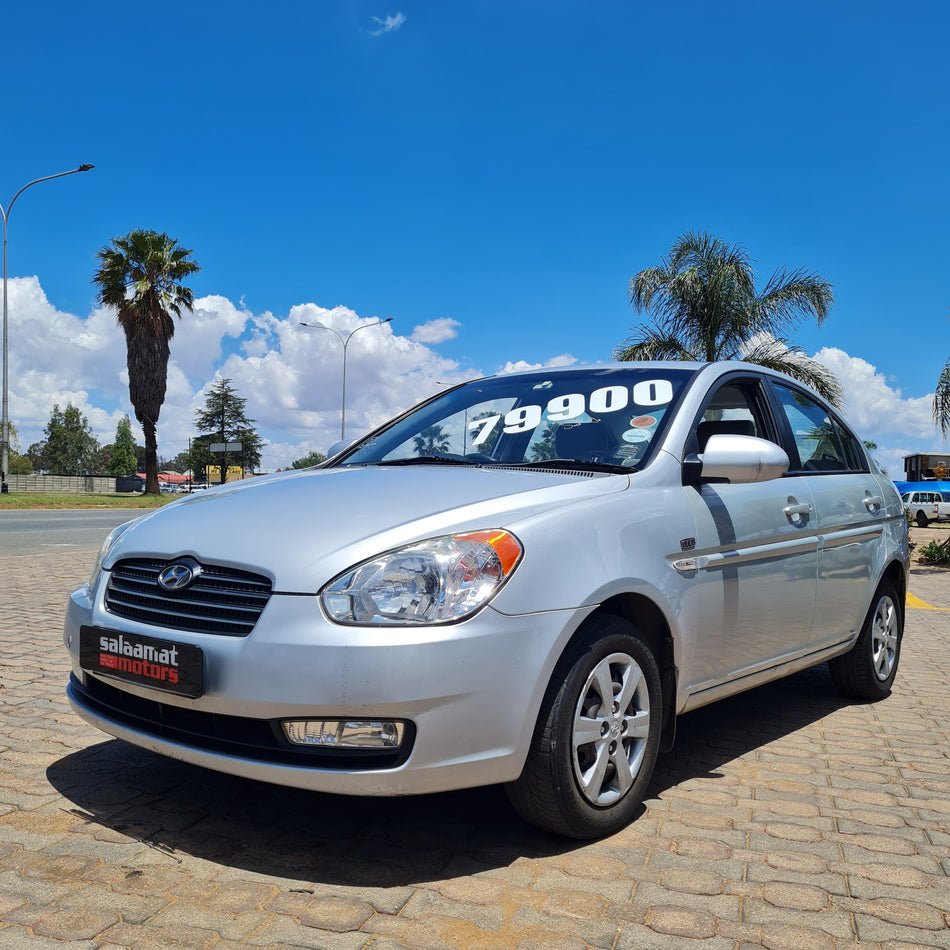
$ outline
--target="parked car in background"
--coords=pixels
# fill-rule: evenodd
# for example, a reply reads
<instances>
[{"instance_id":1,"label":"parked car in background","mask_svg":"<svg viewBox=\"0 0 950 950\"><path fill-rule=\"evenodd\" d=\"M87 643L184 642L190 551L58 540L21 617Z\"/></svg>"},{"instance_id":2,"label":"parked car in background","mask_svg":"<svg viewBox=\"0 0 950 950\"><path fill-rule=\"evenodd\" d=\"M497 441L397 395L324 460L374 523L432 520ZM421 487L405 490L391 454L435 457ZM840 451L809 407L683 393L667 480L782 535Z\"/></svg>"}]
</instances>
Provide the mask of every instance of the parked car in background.
<instances>
[{"instance_id":1,"label":"parked car in background","mask_svg":"<svg viewBox=\"0 0 950 950\"><path fill-rule=\"evenodd\" d=\"M889 694L899 665L908 564L907 525L899 495L840 416L807 389L783 375L743 363L628 363L495 376L443 391L366 436L318 467L244 481L180 500L115 530L104 544L90 581L71 594L63 634L73 661L67 696L81 717L112 735L177 759L264 781L327 792L383 797L504 783L514 807L528 821L559 834L585 839L617 831L636 814L662 743L678 714L826 661L834 683L845 695L873 701Z\"/></svg>"},{"instance_id":2,"label":"parked car in background","mask_svg":"<svg viewBox=\"0 0 950 950\"><path fill-rule=\"evenodd\" d=\"M919 527L925 527L933 521L943 522L950 521L950 499L945 494L935 490L917 490L906 492L901 496L905 511Z\"/></svg>"}]
</instances>

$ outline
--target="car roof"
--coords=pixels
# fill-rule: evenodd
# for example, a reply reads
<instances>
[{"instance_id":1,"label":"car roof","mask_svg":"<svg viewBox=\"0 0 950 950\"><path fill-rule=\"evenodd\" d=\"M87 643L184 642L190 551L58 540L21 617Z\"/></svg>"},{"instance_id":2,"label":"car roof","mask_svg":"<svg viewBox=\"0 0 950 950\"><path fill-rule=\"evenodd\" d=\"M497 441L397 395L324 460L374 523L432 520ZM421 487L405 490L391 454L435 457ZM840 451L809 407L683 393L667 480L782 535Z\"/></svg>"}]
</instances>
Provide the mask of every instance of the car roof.
<instances>
[{"instance_id":1,"label":"car roof","mask_svg":"<svg viewBox=\"0 0 950 950\"><path fill-rule=\"evenodd\" d=\"M608 361L597 363L581 363L564 366L548 367L533 367L509 373L500 372L468 380L457 385L465 385L487 379L545 376L549 378L564 375L587 372L621 371L634 369L673 369L694 371L694 379L711 375L716 378L734 373L763 376L806 390L822 404L828 403L808 385L778 370L741 360L728 360L708 362L669 360L651 361Z\"/></svg>"}]
</instances>

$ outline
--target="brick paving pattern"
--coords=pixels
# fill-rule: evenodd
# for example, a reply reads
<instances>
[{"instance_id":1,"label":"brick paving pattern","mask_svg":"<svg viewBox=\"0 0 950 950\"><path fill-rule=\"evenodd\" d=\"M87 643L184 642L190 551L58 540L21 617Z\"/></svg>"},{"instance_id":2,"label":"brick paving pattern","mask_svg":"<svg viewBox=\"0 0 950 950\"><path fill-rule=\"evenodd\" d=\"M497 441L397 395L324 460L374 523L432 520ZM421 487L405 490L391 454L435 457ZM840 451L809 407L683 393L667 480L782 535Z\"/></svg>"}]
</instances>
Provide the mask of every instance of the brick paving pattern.
<instances>
[{"instance_id":1,"label":"brick paving pattern","mask_svg":"<svg viewBox=\"0 0 950 950\"><path fill-rule=\"evenodd\" d=\"M33 558L0 555L0 949L111 948L190 950L251 948L333 950L664 950L806 949L950 947L950 573L915 568L900 675L892 696L877 704L844 703L822 666L681 718L675 749L661 757L654 785L639 820L614 837L588 844L557 840L527 828L513 816L498 788L398 800L352 799L284 789L212 773L136 749L90 728L72 714L63 695L68 666L60 636L66 592L84 579L94 555L69 552Z\"/></svg>"}]
</instances>

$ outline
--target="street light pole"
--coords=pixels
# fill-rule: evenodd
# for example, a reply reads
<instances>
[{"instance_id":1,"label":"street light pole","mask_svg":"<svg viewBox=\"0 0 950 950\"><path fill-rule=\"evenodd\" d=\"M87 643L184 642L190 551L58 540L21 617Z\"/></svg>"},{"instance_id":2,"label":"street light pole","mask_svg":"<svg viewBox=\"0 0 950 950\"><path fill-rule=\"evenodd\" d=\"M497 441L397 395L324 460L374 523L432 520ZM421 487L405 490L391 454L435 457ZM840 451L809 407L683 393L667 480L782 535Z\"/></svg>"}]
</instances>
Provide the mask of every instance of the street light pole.
<instances>
[{"instance_id":1,"label":"street light pole","mask_svg":"<svg viewBox=\"0 0 950 950\"><path fill-rule=\"evenodd\" d=\"M5 210L0 205L0 214L3 224L2 324L2 427L0 431L2 442L0 449L0 493L4 494L8 493L7 479L9 464L10 427L8 409L8 296L7 241L8 219L17 198L27 189L36 184L73 174L90 170L95 166L91 164L82 164L78 168L34 180L23 186L13 197Z\"/></svg>"},{"instance_id":2,"label":"street light pole","mask_svg":"<svg viewBox=\"0 0 950 950\"><path fill-rule=\"evenodd\" d=\"M341 412L341 441L345 441L345 415L346 393L346 367L347 347L349 342L356 333L363 329L391 322L391 317L376 322L362 325L345 335L335 328L318 323L300 323L300 325L310 328L324 329L333 332L340 340L343 345L342 399Z\"/></svg>"}]
</instances>

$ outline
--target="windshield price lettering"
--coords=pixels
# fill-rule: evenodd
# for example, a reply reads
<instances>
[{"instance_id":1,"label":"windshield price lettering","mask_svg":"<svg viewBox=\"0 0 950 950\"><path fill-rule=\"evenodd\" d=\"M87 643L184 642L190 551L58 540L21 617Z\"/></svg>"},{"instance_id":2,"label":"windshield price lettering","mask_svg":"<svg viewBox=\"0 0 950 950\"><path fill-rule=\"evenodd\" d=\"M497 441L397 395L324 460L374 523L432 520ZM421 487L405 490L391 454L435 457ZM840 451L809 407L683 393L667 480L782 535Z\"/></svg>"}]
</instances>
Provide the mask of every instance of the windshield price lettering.
<instances>
[{"instance_id":1,"label":"windshield price lettering","mask_svg":"<svg viewBox=\"0 0 950 950\"><path fill-rule=\"evenodd\" d=\"M511 410L505 414L503 432L507 434L517 434L535 429L545 417L550 422L564 422L581 417L587 411L599 414L615 412L626 409L631 403L638 407L655 407L669 404L673 398L673 387L669 380L657 379L639 382L630 390L623 386L608 386L593 391L588 399L582 393L574 393L552 398L543 410L540 405L526 405ZM477 446L483 444L489 437L502 416L499 414L472 421L468 426L468 431L476 433L471 444Z\"/></svg>"}]
</instances>

